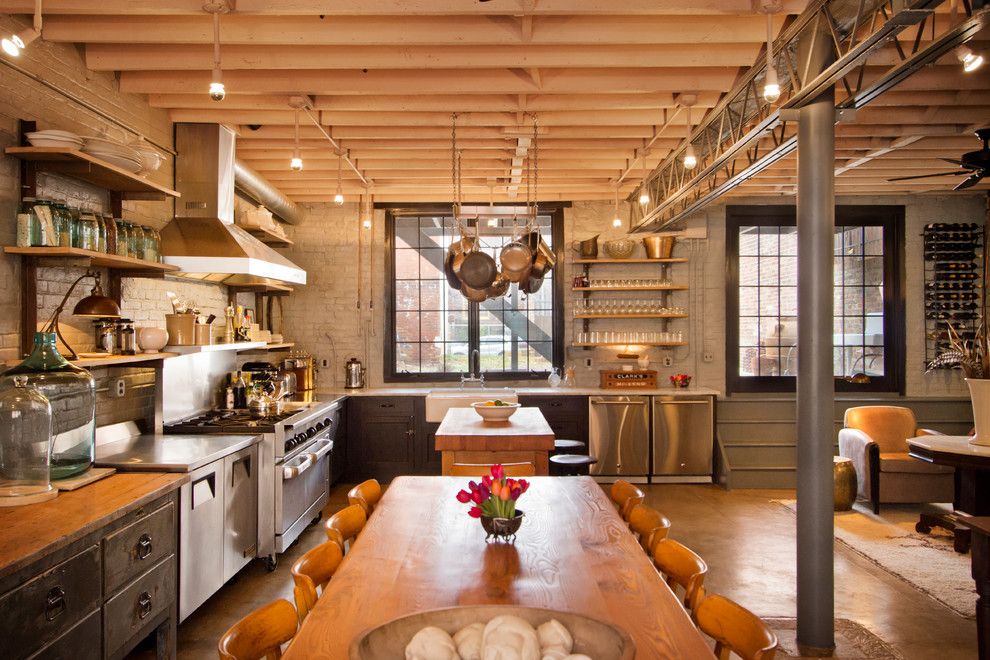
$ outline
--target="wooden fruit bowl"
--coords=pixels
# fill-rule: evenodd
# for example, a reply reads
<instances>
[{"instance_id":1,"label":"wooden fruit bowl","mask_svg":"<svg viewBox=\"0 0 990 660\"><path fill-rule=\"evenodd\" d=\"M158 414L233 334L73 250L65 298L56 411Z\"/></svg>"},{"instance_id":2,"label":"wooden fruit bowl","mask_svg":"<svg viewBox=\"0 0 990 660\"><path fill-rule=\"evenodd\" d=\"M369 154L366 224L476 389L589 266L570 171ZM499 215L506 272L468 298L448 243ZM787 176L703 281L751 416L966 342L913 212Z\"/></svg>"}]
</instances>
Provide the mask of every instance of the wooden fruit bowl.
<instances>
[{"instance_id":1,"label":"wooden fruit bowl","mask_svg":"<svg viewBox=\"0 0 990 660\"><path fill-rule=\"evenodd\" d=\"M405 657L405 647L418 631L427 626L439 627L452 635L469 624L479 622L486 623L497 616L512 615L522 618L535 627L552 619L556 619L568 629L574 640L573 653L581 653L597 660L632 660L635 656L635 644L626 632L608 623L575 613L510 605L479 605L438 609L416 613L397 618L366 631L352 641L349 651L349 660L392 660Z\"/></svg>"}]
</instances>

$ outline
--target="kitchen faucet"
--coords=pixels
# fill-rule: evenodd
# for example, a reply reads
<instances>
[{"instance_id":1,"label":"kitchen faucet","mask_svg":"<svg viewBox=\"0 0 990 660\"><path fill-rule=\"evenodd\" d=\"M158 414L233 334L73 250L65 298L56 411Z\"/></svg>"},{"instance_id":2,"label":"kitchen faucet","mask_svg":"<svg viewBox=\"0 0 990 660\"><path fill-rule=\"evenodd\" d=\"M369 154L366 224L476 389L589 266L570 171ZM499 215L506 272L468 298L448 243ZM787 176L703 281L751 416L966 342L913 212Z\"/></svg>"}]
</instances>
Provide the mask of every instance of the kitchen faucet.
<instances>
[{"instance_id":1,"label":"kitchen faucet","mask_svg":"<svg viewBox=\"0 0 990 660\"><path fill-rule=\"evenodd\" d=\"M470 354L469 359L469 371L468 375L462 375L461 380L461 387L468 383L473 384L478 384L484 388L484 376L481 372L480 363L480 351L477 349L473 349Z\"/></svg>"}]
</instances>

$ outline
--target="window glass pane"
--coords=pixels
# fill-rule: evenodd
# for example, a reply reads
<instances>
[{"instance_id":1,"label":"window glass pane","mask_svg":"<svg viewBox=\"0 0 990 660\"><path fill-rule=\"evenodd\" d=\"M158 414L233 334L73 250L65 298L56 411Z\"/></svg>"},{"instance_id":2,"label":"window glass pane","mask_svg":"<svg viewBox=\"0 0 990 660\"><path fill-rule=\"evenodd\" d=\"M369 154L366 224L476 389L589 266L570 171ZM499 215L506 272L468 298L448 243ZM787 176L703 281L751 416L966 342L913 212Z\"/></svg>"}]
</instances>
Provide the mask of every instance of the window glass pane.
<instances>
[{"instance_id":1,"label":"window glass pane","mask_svg":"<svg viewBox=\"0 0 990 660\"><path fill-rule=\"evenodd\" d=\"M739 316L758 315L758 289L755 287L743 287L739 289Z\"/></svg>"},{"instance_id":2,"label":"window glass pane","mask_svg":"<svg viewBox=\"0 0 990 660\"><path fill-rule=\"evenodd\" d=\"M779 273L780 285L785 286L795 286L798 284L797 277L797 257L781 257L779 261Z\"/></svg>"},{"instance_id":3,"label":"window glass pane","mask_svg":"<svg viewBox=\"0 0 990 660\"><path fill-rule=\"evenodd\" d=\"M739 259L739 282L740 286L749 286L756 285L759 280L759 260L755 257L741 257Z\"/></svg>"},{"instance_id":4,"label":"window glass pane","mask_svg":"<svg viewBox=\"0 0 990 660\"><path fill-rule=\"evenodd\" d=\"M797 313L797 287L781 287L779 292L780 298L780 312L782 315L795 316Z\"/></svg>"},{"instance_id":5,"label":"window glass pane","mask_svg":"<svg viewBox=\"0 0 990 660\"><path fill-rule=\"evenodd\" d=\"M739 231L739 255L755 256L759 254L759 239L758 234L759 228L752 226L742 226Z\"/></svg>"},{"instance_id":6,"label":"window glass pane","mask_svg":"<svg viewBox=\"0 0 990 660\"><path fill-rule=\"evenodd\" d=\"M759 318L753 317L741 317L739 320L739 344L755 346L759 344Z\"/></svg>"},{"instance_id":7,"label":"window glass pane","mask_svg":"<svg viewBox=\"0 0 990 660\"><path fill-rule=\"evenodd\" d=\"M467 371L470 352L476 346L481 354L482 368L487 371L547 371L551 368L554 351L553 320L554 299L553 270L546 276L539 291L531 295L523 294L515 284L505 296L478 304L468 302L461 293L449 287L442 269L448 247L460 237L460 231L450 215L393 217L395 278L392 287L394 318L394 348L396 373L454 374ZM496 258L504 245L524 233L525 220L513 223L511 216L492 222L482 218L480 249ZM551 216L540 216L535 223L545 242L553 249ZM467 234L474 235L477 229L472 224ZM477 308L477 315L468 312Z\"/></svg>"},{"instance_id":8,"label":"window glass pane","mask_svg":"<svg viewBox=\"0 0 990 660\"><path fill-rule=\"evenodd\" d=\"M797 230L795 226L788 227L778 227L780 244L779 253L786 256L797 256Z\"/></svg>"}]
</instances>

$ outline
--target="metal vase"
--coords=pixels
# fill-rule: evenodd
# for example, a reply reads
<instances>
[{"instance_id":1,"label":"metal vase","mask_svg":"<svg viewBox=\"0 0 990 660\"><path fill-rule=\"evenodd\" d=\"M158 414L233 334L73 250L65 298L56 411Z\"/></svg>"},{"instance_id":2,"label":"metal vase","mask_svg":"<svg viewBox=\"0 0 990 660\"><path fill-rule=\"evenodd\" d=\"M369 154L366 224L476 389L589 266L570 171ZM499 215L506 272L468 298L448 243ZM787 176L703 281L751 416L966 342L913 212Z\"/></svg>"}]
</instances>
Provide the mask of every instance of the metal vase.
<instances>
[{"instance_id":1,"label":"metal vase","mask_svg":"<svg viewBox=\"0 0 990 660\"><path fill-rule=\"evenodd\" d=\"M516 515L512 518L501 518L485 516L481 516L480 520L483 528L486 533L486 540L503 541L514 541L517 532L521 525L524 515L523 511L516 509Z\"/></svg>"}]
</instances>

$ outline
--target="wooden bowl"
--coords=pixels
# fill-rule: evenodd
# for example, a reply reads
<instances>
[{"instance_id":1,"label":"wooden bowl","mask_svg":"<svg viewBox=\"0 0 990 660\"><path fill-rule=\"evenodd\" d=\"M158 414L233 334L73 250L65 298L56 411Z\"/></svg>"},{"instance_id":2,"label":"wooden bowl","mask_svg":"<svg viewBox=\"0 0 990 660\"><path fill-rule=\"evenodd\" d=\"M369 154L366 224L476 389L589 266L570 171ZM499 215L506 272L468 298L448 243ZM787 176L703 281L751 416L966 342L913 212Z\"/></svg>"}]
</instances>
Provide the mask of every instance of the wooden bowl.
<instances>
[{"instance_id":1,"label":"wooden bowl","mask_svg":"<svg viewBox=\"0 0 990 660\"><path fill-rule=\"evenodd\" d=\"M632 660L635 655L635 643L625 631L608 623L575 613L510 605L478 605L447 608L416 613L397 618L364 632L351 642L349 653L350 660L391 660L404 657L405 647L417 632L427 626L439 627L452 635L467 625L478 622L485 623L498 616L513 615L522 618L535 627L552 619L556 619L568 629L574 639L573 653L581 653L597 660Z\"/></svg>"},{"instance_id":2,"label":"wooden bowl","mask_svg":"<svg viewBox=\"0 0 990 660\"><path fill-rule=\"evenodd\" d=\"M501 406L486 406L481 402L471 403L472 408L487 422L505 422L522 406L518 403L507 403Z\"/></svg>"}]
</instances>

